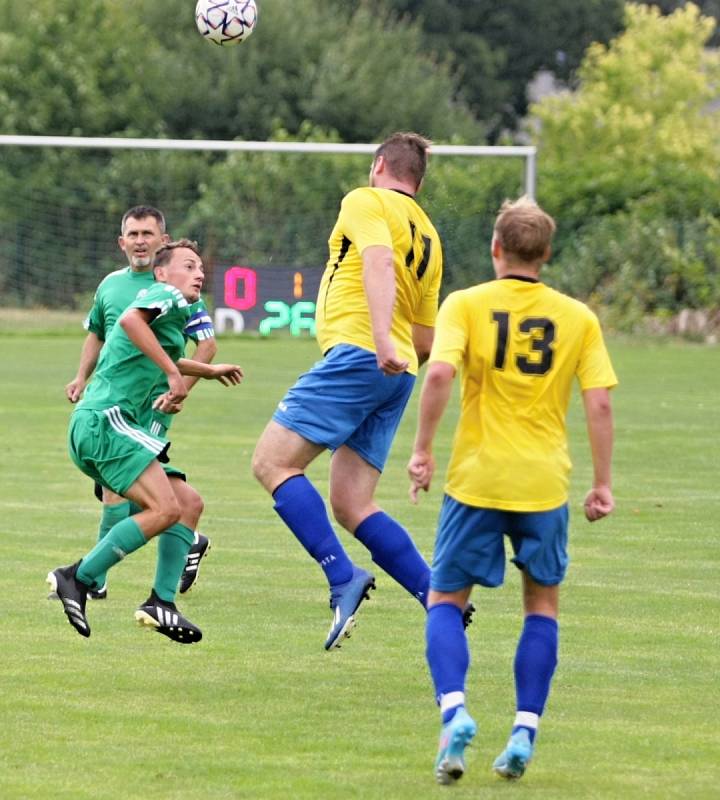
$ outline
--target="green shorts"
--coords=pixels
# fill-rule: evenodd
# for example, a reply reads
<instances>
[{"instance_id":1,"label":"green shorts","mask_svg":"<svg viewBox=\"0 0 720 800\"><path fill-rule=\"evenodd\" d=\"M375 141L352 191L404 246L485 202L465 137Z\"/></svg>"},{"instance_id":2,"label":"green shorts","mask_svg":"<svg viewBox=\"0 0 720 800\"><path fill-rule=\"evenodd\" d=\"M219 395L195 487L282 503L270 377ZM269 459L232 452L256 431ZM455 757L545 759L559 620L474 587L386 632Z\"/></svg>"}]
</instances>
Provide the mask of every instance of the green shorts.
<instances>
[{"instance_id":1,"label":"green shorts","mask_svg":"<svg viewBox=\"0 0 720 800\"><path fill-rule=\"evenodd\" d=\"M175 415L162 412L154 409L151 406L144 410L138 421L143 428L155 436L163 439L167 439L168 431L173 421Z\"/></svg>"},{"instance_id":2,"label":"green shorts","mask_svg":"<svg viewBox=\"0 0 720 800\"><path fill-rule=\"evenodd\" d=\"M167 460L166 452L169 447L169 442L153 435L121 411L118 405L108 409L96 410L79 408L72 414L68 435L68 445L71 458L81 471L97 482L122 496L147 468L153 460L160 458Z\"/></svg>"}]
</instances>

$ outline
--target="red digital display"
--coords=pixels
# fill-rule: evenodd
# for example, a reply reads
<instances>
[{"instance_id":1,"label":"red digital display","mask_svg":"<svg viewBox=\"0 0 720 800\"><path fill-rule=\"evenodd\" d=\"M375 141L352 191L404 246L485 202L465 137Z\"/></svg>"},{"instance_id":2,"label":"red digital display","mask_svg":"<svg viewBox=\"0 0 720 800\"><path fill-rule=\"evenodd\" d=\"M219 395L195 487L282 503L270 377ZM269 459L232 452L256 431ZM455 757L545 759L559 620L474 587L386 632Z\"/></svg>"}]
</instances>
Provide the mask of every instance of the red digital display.
<instances>
[{"instance_id":1,"label":"red digital display","mask_svg":"<svg viewBox=\"0 0 720 800\"><path fill-rule=\"evenodd\" d=\"M287 330L292 336L315 335L315 304L323 268L273 267L253 267L242 265L234 265L226 267L215 267L214 276L215 329L217 333L235 332L239 333L245 330L257 330L264 336L276 330Z\"/></svg>"}]
</instances>

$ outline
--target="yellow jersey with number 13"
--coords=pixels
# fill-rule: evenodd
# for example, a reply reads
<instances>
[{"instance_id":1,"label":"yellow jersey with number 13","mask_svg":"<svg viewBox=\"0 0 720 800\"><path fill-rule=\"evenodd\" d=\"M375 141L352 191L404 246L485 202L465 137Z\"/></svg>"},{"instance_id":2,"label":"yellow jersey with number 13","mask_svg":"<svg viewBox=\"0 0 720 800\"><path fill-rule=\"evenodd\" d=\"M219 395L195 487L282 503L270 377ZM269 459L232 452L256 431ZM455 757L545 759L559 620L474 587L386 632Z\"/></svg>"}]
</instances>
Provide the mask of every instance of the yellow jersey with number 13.
<instances>
[{"instance_id":1,"label":"yellow jersey with number 13","mask_svg":"<svg viewBox=\"0 0 720 800\"><path fill-rule=\"evenodd\" d=\"M384 245L392 250L396 281L396 299L392 322L391 335L399 357L410 362L409 372L416 375L418 364L412 341L412 323L433 327L437 313L439 289L442 275L442 250L439 236L428 217L412 196L396 190L364 187L352 191L344 197L339 215L329 240L329 257L319 290L316 315L318 341L323 354L339 343L351 344L370 351L375 351L368 305L364 289L362 253L367 246Z\"/></svg>"},{"instance_id":2,"label":"yellow jersey with number 13","mask_svg":"<svg viewBox=\"0 0 720 800\"><path fill-rule=\"evenodd\" d=\"M566 415L575 377L581 389L612 388L617 382L596 316L587 306L539 282L506 277L450 294L440 309L430 362L442 361L462 370L461 412L454 439L445 492L456 500L471 506L523 512L551 510L566 502L571 464L567 446Z\"/></svg>"}]
</instances>

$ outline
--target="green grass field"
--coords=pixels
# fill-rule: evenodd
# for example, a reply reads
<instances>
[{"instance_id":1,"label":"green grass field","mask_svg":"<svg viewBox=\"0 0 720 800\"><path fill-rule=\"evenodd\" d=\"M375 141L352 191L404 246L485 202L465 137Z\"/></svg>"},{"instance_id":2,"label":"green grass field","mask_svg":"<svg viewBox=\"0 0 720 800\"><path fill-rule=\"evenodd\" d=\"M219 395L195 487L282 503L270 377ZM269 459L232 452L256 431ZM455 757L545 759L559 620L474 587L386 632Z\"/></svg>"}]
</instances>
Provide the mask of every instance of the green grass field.
<instances>
[{"instance_id":1,"label":"green grass field","mask_svg":"<svg viewBox=\"0 0 720 800\"><path fill-rule=\"evenodd\" d=\"M154 571L154 544L128 558L111 573L109 600L88 605L93 637L85 641L70 628L57 604L46 600L44 578L50 568L76 560L94 542L100 510L89 481L69 462L64 439L70 409L62 389L74 372L82 336L48 333L45 316L31 320L0 318L3 345L0 420L4 443L0 482L2 594L0 640L0 798L179 798L387 798L605 798L715 798L720 796L720 688L719 493L720 355L718 348L668 343L609 343L622 384L616 395L616 514L592 527L581 519L581 502L590 474L579 403L574 401L569 425L575 466L572 497L571 566L561 602L561 658L534 761L522 782L508 785L491 775L490 764L504 744L514 712L512 657L520 626L519 577L512 568L503 589L476 591L478 611L469 632L473 660L468 685L469 707L481 726L462 782L452 789L436 786L431 772L439 727L424 659L424 618L421 608L383 574L352 638L338 652L323 652L330 616L322 573L304 554L251 477L249 463L255 441L284 390L316 356L314 342L221 339L220 359L240 362L246 369L245 385L233 390L205 383L194 392L174 426L173 462L185 468L207 502L202 528L215 542L197 588L179 605L205 632L203 643L186 648L135 627L132 611L147 594ZM411 530L424 554L430 558L442 481L415 508L407 502L405 468L414 429L416 394L380 485L379 501ZM325 494L328 458L321 458L309 473ZM447 417L438 458L444 466L454 415ZM366 567L370 559L351 541L347 549Z\"/></svg>"}]
</instances>

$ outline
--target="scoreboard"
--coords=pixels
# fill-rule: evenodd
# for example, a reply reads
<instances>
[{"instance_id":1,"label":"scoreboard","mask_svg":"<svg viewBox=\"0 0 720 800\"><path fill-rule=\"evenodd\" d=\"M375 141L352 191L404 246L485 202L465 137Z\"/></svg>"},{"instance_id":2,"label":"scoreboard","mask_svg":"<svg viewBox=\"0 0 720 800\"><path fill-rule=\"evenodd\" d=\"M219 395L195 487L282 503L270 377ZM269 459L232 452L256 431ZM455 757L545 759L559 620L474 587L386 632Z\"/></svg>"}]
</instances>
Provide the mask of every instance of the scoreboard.
<instances>
[{"instance_id":1,"label":"scoreboard","mask_svg":"<svg viewBox=\"0 0 720 800\"><path fill-rule=\"evenodd\" d=\"M213 292L214 306L214 325L217 333L240 333L246 330L258 331L262 335L268 335L277 330L287 331L293 336L315 336L315 311L317 295L323 271L323 267L255 267L243 265L221 266L215 264Z\"/></svg>"}]
</instances>

